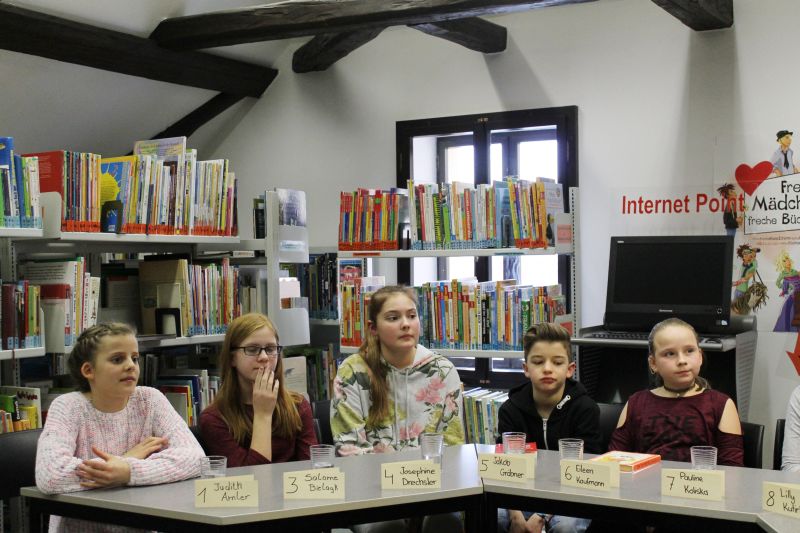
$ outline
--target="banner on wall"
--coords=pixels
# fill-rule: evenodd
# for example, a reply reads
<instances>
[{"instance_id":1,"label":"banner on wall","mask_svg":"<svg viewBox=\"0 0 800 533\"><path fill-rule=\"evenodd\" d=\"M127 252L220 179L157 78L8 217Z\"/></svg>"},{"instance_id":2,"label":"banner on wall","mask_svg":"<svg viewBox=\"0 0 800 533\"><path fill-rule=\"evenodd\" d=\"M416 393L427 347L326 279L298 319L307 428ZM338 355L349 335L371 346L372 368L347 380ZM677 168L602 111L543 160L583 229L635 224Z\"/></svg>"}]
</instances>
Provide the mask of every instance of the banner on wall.
<instances>
[{"instance_id":1,"label":"banner on wall","mask_svg":"<svg viewBox=\"0 0 800 533\"><path fill-rule=\"evenodd\" d=\"M800 298L800 274L796 266L800 260L800 169L795 164L791 147L793 131L779 130L776 135L777 147L771 157L752 166L747 163L739 164L732 173L735 179L704 188L695 187L617 190L611 204L616 206L612 234L617 235L727 234L734 235L734 247L731 313L743 315L752 314L757 316L758 331L800 333L800 302L796 305L796 298ZM800 335L796 335L795 350L787 354L800 375Z\"/></svg>"}]
</instances>

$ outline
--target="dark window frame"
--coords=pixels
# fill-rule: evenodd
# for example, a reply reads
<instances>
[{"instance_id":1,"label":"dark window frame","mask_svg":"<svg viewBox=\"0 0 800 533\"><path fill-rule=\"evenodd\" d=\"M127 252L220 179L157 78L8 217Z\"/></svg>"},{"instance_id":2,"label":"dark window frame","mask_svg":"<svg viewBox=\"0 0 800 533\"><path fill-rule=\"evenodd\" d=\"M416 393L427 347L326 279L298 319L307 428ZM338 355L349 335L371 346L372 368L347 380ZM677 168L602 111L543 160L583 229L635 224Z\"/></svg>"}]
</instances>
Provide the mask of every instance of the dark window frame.
<instances>
[{"instance_id":1,"label":"dark window frame","mask_svg":"<svg viewBox=\"0 0 800 533\"><path fill-rule=\"evenodd\" d=\"M560 182L564 184L565 190L578 186L578 106L559 107L544 108L400 121L396 122L396 187L405 188L411 176L413 153L413 138L421 136L450 136L442 139L444 144L457 145L459 137L468 138L470 133L474 145L475 184L490 182L490 147L492 135L501 137L505 134L523 133L523 128L531 128L555 126L554 138L558 141L557 156ZM465 385L498 388L508 388L523 381L522 375L516 372L491 372L491 358L477 357L475 371L458 371ZM570 271L572 258L564 255L558 257L559 271L559 282L562 286L571 312L572 291ZM397 270L398 282L408 284L410 280L410 259L398 260ZM476 262L476 275L480 281L489 279L488 258L479 258ZM437 157L437 175L445 175L439 170L444 164L443 157ZM554 131L551 129L524 131L534 135ZM565 211L569 211L568 195L564 195ZM507 150L509 154L513 153L516 160L516 150ZM513 135L505 135L510 143ZM437 156L440 149L437 141ZM516 173L508 171L504 175Z\"/></svg>"}]
</instances>

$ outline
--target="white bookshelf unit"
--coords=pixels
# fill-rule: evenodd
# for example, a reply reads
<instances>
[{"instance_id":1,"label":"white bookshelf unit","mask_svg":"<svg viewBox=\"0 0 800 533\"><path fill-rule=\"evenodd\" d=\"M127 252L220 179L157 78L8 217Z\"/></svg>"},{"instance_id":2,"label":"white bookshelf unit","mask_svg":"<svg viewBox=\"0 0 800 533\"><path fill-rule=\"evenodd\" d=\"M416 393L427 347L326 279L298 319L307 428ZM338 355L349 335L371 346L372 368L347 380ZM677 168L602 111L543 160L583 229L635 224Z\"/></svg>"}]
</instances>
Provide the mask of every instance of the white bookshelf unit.
<instances>
[{"instance_id":1,"label":"white bookshelf unit","mask_svg":"<svg viewBox=\"0 0 800 533\"><path fill-rule=\"evenodd\" d=\"M577 280L575 255L577 232L576 220L578 205L578 188L569 188L569 212L556 214L556 227L570 227L569 239L557 239L555 246L544 248L487 248L465 249L407 250L390 250L338 251L338 259L354 258L363 259L409 259L429 257L434 258L465 257L530 256L572 255L573 259L569 275L572 286L570 292L570 320L577 332L578 324L577 291L575 284ZM522 358L522 350L471 350L438 348L431 348L446 357L491 359L496 358ZM341 353L357 353L358 347L340 345Z\"/></svg>"}]
</instances>

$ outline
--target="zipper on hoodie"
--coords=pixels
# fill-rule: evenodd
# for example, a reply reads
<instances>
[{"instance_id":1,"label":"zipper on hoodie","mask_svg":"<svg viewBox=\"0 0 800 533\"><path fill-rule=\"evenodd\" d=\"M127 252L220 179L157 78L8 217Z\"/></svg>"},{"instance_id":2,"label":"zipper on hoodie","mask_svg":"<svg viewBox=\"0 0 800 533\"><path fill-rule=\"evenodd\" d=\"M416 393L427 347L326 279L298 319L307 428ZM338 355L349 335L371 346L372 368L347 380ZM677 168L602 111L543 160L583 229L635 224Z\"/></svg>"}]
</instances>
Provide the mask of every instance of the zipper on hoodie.
<instances>
[{"instance_id":1,"label":"zipper on hoodie","mask_svg":"<svg viewBox=\"0 0 800 533\"><path fill-rule=\"evenodd\" d=\"M548 419L544 418L542 419L545 449L549 450L547 443L547 423Z\"/></svg>"}]
</instances>

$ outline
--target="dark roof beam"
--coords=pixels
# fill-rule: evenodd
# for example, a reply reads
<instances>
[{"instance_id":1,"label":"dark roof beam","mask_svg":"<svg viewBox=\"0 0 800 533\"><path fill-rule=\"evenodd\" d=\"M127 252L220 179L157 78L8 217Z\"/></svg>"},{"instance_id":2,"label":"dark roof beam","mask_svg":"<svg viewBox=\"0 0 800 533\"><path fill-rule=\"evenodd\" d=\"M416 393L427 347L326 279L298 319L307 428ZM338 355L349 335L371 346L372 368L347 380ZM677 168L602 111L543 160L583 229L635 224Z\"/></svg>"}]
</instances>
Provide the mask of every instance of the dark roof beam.
<instances>
[{"instance_id":1,"label":"dark roof beam","mask_svg":"<svg viewBox=\"0 0 800 533\"><path fill-rule=\"evenodd\" d=\"M500 15L543 7L589 2L596 0L422 0L389 2L382 0L343 1L339 0L309 0L285 2L203 14L170 18L162 21L150 36L163 46L179 49L196 49L294 37L337 34L389 26L427 24L490 15Z\"/></svg>"},{"instance_id":2,"label":"dark roof beam","mask_svg":"<svg viewBox=\"0 0 800 533\"><path fill-rule=\"evenodd\" d=\"M164 82L216 91L233 95L259 97L278 74L274 69L199 52L187 51L182 52L161 48L154 41L17 7L6 3L0 3L0 48L41 57Z\"/></svg>"},{"instance_id":3,"label":"dark roof beam","mask_svg":"<svg viewBox=\"0 0 800 533\"><path fill-rule=\"evenodd\" d=\"M507 28L478 18L467 18L433 23L421 24L409 26L427 34L444 39L482 53L495 53L505 51L507 44Z\"/></svg>"},{"instance_id":4,"label":"dark roof beam","mask_svg":"<svg viewBox=\"0 0 800 533\"><path fill-rule=\"evenodd\" d=\"M716 30L731 27L734 21L733 0L653 0L653 2L674 16L684 24L696 31Z\"/></svg>"}]
</instances>

